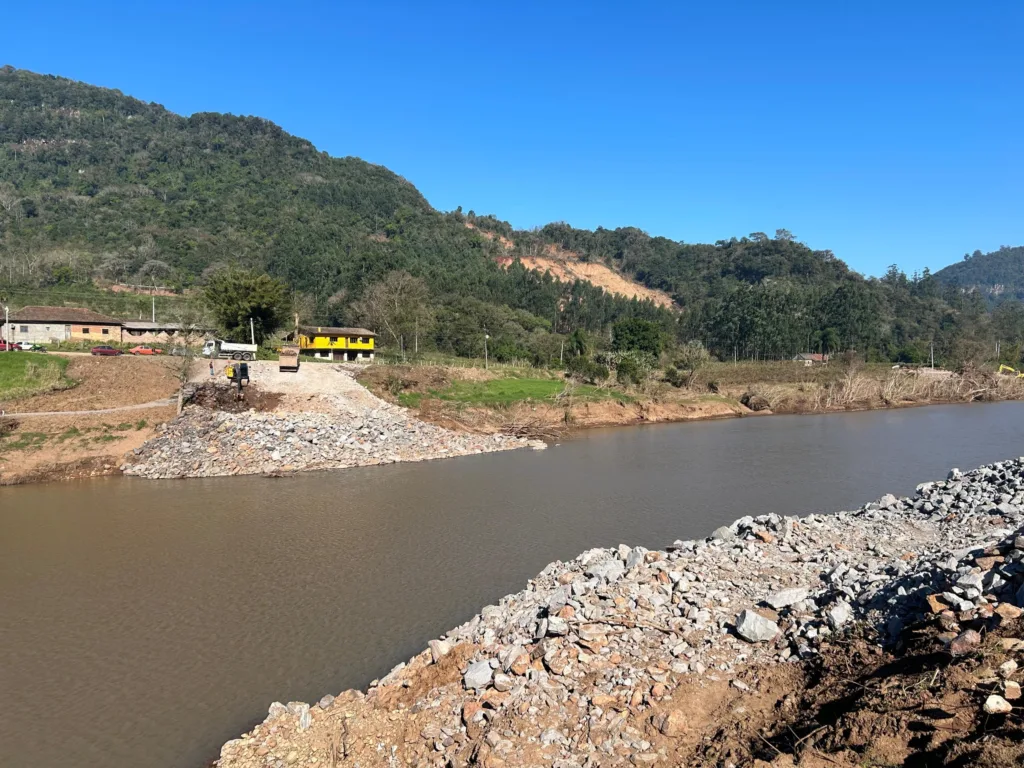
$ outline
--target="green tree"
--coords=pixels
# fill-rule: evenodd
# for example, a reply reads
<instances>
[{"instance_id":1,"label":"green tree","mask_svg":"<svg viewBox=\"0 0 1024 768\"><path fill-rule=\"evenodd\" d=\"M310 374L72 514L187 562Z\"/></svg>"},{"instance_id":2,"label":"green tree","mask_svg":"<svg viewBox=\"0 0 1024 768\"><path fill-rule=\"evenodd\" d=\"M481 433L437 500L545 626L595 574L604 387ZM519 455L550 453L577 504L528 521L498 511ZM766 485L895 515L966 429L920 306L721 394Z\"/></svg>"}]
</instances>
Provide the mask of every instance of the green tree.
<instances>
[{"instance_id":1,"label":"green tree","mask_svg":"<svg viewBox=\"0 0 1024 768\"><path fill-rule=\"evenodd\" d=\"M289 305L287 287L280 281L265 274L234 268L225 268L210 274L204 289L204 296L212 314L221 331L231 340L248 340L250 333L250 320L257 344L261 343L281 326L286 318Z\"/></svg>"},{"instance_id":2,"label":"green tree","mask_svg":"<svg viewBox=\"0 0 1024 768\"><path fill-rule=\"evenodd\" d=\"M660 355L662 348L662 332L658 324L651 321L638 318L632 318L616 323L613 327L613 349L620 352L631 351L640 351L655 357Z\"/></svg>"}]
</instances>

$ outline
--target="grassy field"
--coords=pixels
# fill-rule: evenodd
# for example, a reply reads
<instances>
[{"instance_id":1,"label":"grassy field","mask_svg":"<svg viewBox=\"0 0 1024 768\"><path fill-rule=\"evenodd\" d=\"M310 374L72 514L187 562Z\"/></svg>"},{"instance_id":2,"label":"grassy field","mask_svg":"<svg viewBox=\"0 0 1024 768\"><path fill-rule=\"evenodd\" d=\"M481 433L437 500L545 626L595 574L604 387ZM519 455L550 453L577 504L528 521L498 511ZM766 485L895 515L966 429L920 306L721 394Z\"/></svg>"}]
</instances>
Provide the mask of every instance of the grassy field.
<instances>
[{"instance_id":1,"label":"grassy field","mask_svg":"<svg viewBox=\"0 0 1024 768\"><path fill-rule=\"evenodd\" d=\"M37 393L66 388L74 384L64 375L68 362L66 358L39 353L21 352L0 352L0 401L11 400Z\"/></svg>"},{"instance_id":2,"label":"grassy field","mask_svg":"<svg viewBox=\"0 0 1024 768\"><path fill-rule=\"evenodd\" d=\"M418 407L423 398L432 397L443 401L472 406L497 407L510 405L520 402L551 402L567 388L564 380L551 378L542 379L521 377L511 377L480 381L454 380L447 387L426 392L406 392L399 395L400 404L407 407ZM614 400L631 401L630 397L619 392L586 385L574 388L571 396L578 401Z\"/></svg>"}]
</instances>

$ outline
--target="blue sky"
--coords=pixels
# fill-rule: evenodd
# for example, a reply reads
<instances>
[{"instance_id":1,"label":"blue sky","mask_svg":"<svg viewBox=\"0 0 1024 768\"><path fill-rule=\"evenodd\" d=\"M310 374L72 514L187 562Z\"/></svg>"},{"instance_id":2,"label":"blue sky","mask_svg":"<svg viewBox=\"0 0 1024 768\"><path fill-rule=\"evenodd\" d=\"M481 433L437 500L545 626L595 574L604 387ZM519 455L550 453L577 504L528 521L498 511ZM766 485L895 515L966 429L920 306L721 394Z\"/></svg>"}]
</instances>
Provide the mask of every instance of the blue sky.
<instances>
[{"instance_id":1,"label":"blue sky","mask_svg":"<svg viewBox=\"0 0 1024 768\"><path fill-rule=\"evenodd\" d=\"M1024 2L896 2L368 3L288 2L72 3L55 0L44 8L25 2L5 8L0 40L0 63L110 86L181 113L216 111L265 116L336 156L353 155L387 166L412 181L435 207L493 213L524 229L559 219L580 227L637 226L651 233L698 243L785 227L814 248L829 248L859 271L880 275L894 261L908 271L941 267L974 250L1024 243Z\"/></svg>"}]
</instances>

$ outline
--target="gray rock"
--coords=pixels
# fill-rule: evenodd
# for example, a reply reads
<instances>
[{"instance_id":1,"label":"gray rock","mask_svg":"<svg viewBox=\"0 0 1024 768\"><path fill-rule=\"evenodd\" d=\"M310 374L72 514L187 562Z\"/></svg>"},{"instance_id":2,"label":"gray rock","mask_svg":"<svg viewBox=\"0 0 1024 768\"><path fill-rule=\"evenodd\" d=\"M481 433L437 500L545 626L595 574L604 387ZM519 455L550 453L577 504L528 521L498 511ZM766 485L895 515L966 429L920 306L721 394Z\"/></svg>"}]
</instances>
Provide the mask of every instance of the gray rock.
<instances>
[{"instance_id":1,"label":"gray rock","mask_svg":"<svg viewBox=\"0 0 1024 768\"><path fill-rule=\"evenodd\" d=\"M839 629L853 619L853 611L851 605L845 601L841 601L829 608L826 612L826 617L829 624L833 629Z\"/></svg>"},{"instance_id":2,"label":"gray rock","mask_svg":"<svg viewBox=\"0 0 1024 768\"><path fill-rule=\"evenodd\" d=\"M464 675L464 684L467 689L472 689L481 690L487 688L492 679L492 669L488 659L471 664L467 669Z\"/></svg>"},{"instance_id":3,"label":"gray rock","mask_svg":"<svg viewBox=\"0 0 1024 768\"><path fill-rule=\"evenodd\" d=\"M887 494L879 499L878 503L880 508L884 509L888 509L896 505L898 501L897 497L892 494Z\"/></svg>"},{"instance_id":4,"label":"gray rock","mask_svg":"<svg viewBox=\"0 0 1024 768\"><path fill-rule=\"evenodd\" d=\"M778 633L779 629L776 623L748 609L741 612L736 619L736 630L738 635L745 640L752 643L765 642L773 639Z\"/></svg>"},{"instance_id":5,"label":"gray rock","mask_svg":"<svg viewBox=\"0 0 1024 768\"><path fill-rule=\"evenodd\" d=\"M1012 705L1005 699L1001 696L993 694L987 697L982 708L986 714L993 715L1002 715L1009 714L1013 709Z\"/></svg>"},{"instance_id":6,"label":"gray rock","mask_svg":"<svg viewBox=\"0 0 1024 768\"><path fill-rule=\"evenodd\" d=\"M432 663L436 663L450 652L452 646L446 641L434 639L428 642L428 646L430 650L431 654Z\"/></svg>"},{"instance_id":7,"label":"gray rock","mask_svg":"<svg viewBox=\"0 0 1024 768\"><path fill-rule=\"evenodd\" d=\"M984 578L982 574L978 573L969 573L962 576L956 581L956 585L964 589L973 589L978 590L979 594L984 588Z\"/></svg>"},{"instance_id":8,"label":"gray rock","mask_svg":"<svg viewBox=\"0 0 1024 768\"><path fill-rule=\"evenodd\" d=\"M782 590L768 597L765 602L772 607L777 610L794 605L806 599L809 594L809 589L800 587Z\"/></svg>"},{"instance_id":9,"label":"gray rock","mask_svg":"<svg viewBox=\"0 0 1024 768\"><path fill-rule=\"evenodd\" d=\"M586 575L602 579L610 583L618 581L625 574L625 566L623 562L617 559L608 559L593 564L587 567L584 571Z\"/></svg>"},{"instance_id":10,"label":"gray rock","mask_svg":"<svg viewBox=\"0 0 1024 768\"><path fill-rule=\"evenodd\" d=\"M625 561L626 570L630 570L644 563L644 556L646 551L641 548L635 548L630 552Z\"/></svg>"},{"instance_id":11,"label":"gray rock","mask_svg":"<svg viewBox=\"0 0 1024 768\"><path fill-rule=\"evenodd\" d=\"M736 539L736 535L728 526L723 526L714 530L711 535L711 539L722 541L730 541Z\"/></svg>"},{"instance_id":12,"label":"gray rock","mask_svg":"<svg viewBox=\"0 0 1024 768\"><path fill-rule=\"evenodd\" d=\"M547 634L553 636L563 636L568 634L568 624L565 619L555 616L549 616L547 620Z\"/></svg>"}]
</instances>

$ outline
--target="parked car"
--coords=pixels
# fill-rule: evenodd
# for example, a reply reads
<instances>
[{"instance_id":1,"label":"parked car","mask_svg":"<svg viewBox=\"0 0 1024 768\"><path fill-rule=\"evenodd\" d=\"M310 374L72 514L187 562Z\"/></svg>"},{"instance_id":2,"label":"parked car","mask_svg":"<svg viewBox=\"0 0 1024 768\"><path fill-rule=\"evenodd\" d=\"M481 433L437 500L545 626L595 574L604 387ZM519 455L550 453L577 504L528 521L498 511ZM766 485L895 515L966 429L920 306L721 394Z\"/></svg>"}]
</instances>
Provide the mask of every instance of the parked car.
<instances>
[{"instance_id":1,"label":"parked car","mask_svg":"<svg viewBox=\"0 0 1024 768\"><path fill-rule=\"evenodd\" d=\"M18 343L7 343L6 341L0 340L0 352L9 351L19 351L20 347L19 347Z\"/></svg>"},{"instance_id":2,"label":"parked car","mask_svg":"<svg viewBox=\"0 0 1024 768\"><path fill-rule=\"evenodd\" d=\"M163 350L145 345L139 345L128 350L129 353L133 355L142 355L147 356L163 354Z\"/></svg>"},{"instance_id":3,"label":"parked car","mask_svg":"<svg viewBox=\"0 0 1024 768\"><path fill-rule=\"evenodd\" d=\"M90 353L95 356L119 356L124 353L120 350L108 345L99 345L91 349Z\"/></svg>"},{"instance_id":4,"label":"parked car","mask_svg":"<svg viewBox=\"0 0 1024 768\"><path fill-rule=\"evenodd\" d=\"M22 350L22 351L45 352L48 350L44 346L30 342L14 342L13 346Z\"/></svg>"}]
</instances>

